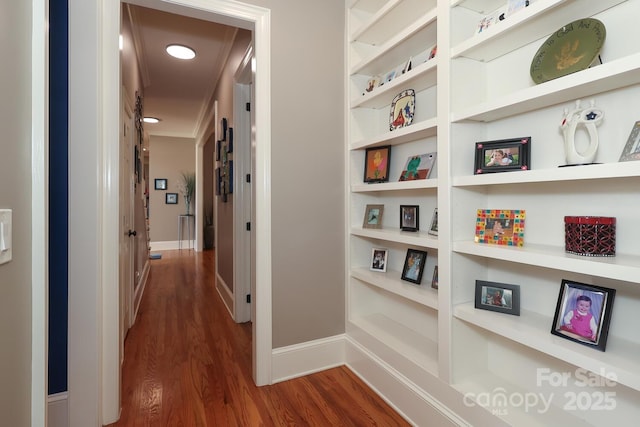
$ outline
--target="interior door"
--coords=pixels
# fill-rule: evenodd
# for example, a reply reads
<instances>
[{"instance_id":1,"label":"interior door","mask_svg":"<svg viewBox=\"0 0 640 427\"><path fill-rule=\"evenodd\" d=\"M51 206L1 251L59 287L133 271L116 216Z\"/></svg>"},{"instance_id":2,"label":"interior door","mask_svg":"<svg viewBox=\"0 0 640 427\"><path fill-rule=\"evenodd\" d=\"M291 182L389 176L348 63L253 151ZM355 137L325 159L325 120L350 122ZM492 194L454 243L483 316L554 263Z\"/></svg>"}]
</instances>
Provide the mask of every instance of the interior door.
<instances>
[{"instance_id":1,"label":"interior door","mask_svg":"<svg viewBox=\"0 0 640 427\"><path fill-rule=\"evenodd\" d=\"M134 133L132 108L125 102L122 117L122 123L120 135L120 205L119 220L120 226L119 251L120 255L119 264L120 275L119 279L120 303L120 358L122 362L124 354L124 339L131 325L133 314L133 284L134 280L133 263L134 250L133 252L134 233L133 226L134 222L132 201L134 193L135 177L133 171L133 161Z\"/></svg>"}]
</instances>

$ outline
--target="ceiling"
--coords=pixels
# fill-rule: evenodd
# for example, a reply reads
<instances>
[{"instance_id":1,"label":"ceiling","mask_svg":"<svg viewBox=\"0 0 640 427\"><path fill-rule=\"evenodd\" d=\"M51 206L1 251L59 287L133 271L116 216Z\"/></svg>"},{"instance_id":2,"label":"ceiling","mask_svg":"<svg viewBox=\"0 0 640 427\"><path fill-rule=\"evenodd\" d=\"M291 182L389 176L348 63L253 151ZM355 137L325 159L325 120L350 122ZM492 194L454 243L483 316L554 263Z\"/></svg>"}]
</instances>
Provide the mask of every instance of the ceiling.
<instances>
[{"instance_id":1,"label":"ceiling","mask_svg":"<svg viewBox=\"0 0 640 427\"><path fill-rule=\"evenodd\" d=\"M156 124L144 123L145 132L151 135L157 135L196 138L200 126L209 119L211 99L229 53L238 28L125 3L124 18L131 21L133 42L135 46L144 88L144 115L159 118L160 122ZM167 54L165 49L168 44L180 44L188 46L196 51L196 57L191 60L175 59Z\"/></svg>"}]
</instances>

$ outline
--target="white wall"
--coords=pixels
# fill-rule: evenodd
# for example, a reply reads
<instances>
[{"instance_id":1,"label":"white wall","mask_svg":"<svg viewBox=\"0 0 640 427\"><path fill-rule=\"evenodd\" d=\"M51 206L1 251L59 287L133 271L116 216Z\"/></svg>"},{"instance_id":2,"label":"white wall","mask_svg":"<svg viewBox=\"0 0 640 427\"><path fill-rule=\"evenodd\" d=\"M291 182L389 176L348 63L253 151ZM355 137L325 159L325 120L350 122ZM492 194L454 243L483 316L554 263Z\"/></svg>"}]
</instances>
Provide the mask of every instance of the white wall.
<instances>
[{"instance_id":1,"label":"white wall","mask_svg":"<svg viewBox=\"0 0 640 427\"><path fill-rule=\"evenodd\" d=\"M31 200L31 107L31 23L32 3L27 1L0 0L0 56L4 58L0 83L0 95L4 101L0 105L0 127L2 134L0 141L0 209L13 209L13 260L0 266L0 385L0 424L10 426L30 426L31 364L32 351L31 342L31 293L32 289L31 224L32 209Z\"/></svg>"}]
</instances>

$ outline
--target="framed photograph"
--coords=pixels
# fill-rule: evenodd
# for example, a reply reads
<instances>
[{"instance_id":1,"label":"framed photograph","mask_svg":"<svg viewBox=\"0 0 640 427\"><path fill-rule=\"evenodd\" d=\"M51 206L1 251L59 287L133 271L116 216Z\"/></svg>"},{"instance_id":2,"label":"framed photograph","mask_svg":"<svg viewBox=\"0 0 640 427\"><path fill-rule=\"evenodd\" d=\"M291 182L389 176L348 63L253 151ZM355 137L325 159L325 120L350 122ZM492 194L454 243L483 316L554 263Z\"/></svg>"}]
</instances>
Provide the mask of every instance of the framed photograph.
<instances>
[{"instance_id":1,"label":"framed photograph","mask_svg":"<svg viewBox=\"0 0 640 427\"><path fill-rule=\"evenodd\" d=\"M475 308L504 313L519 316L520 314L520 287L517 285L507 284L480 280L476 280L475 297Z\"/></svg>"},{"instance_id":2,"label":"framed photograph","mask_svg":"<svg viewBox=\"0 0 640 427\"><path fill-rule=\"evenodd\" d=\"M363 228L371 228L378 229L382 228L382 220L384 209L384 205L367 205L365 211L363 223Z\"/></svg>"},{"instance_id":3,"label":"framed photograph","mask_svg":"<svg viewBox=\"0 0 640 427\"><path fill-rule=\"evenodd\" d=\"M222 141L218 140L217 142L216 140L216 146L215 153L216 161L221 161L221 154L220 156L221 150L221 145Z\"/></svg>"},{"instance_id":4,"label":"framed photograph","mask_svg":"<svg viewBox=\"0 0 640 427\"><path fill-rule=\"evenodd\" d=\"M166 190L167 188L167 179L161 178L158 178L154 179L154 189L157 190Z\"/></svg>"},{"instance_id":5,"label":"framed photograph","mask_svg":"<svg viewBox=\"0 0 640 427\"><path fill-rule=\"evenodd\" d=\"M228 129L228 141L226 147L227 154L228 153L232 153L233 151L233 129L234 128L230 127Z\"/></svg>"},{"instance_id":6,"label":"framed photograph","mask_svg":"<svg viewBox=\"0 0 640 427\"><path fill-rule=\"evenodd\" d=\"M408 281L417 284L421 284L422 277L427 259L427 252L409 248L407 252L401 277L402 280Z\"/></svg>"},{"instance_id":7,"label":"framed photograph","mask_svg":"<svg viewBox=\"0 0 640 427\"><path fill-rule=\"evenodd\" d=\"M222 181L221 172L221 168L217 167L219 168L216 168L214 173L215 181L215 195L220 197L221 193L221 185Z\"/></svg>"},{"instance_id":8,"label":"framed photograph","mask_svg":"<svg viewBox=\"0 0 640 427\"><path fill-rule=\"evenodd\" d=\"M434 271L431 286L434 289L438 289L438 267L437 264L434 268Z\"/></svg>"},{"instance_id":9,"label":"framed photograph","mask_svg":"<svg viewBox=\"0 0 640 427\"><path fill-rule=\"evenodd\" d=\"M400 205L400 227L402 231L411 231L415 232L419 230L419 205Z\"/></svg>"},{"instance_id":10,"label":"framed photograph","mask_svg":"<svg viewBox=\"0 0 640 427\"><path fill-rule=\"evenodd\" d=\"M615 289L586 284L563 279L561 285L551 332L553 334L584 345L589 346L604 352L606 344L615 294Z\"/></svg>"},{"instance_id":11,"label":"framed photograph","mask_svg":"<svg viewBox=\"0 0 640 427\"><path fill-rule=\"evenodd\" d=\"M474 174L529 170L530 164L531 137L524 137L520 138L507 139L494 141L475 142L475 167Z\"/></svg>"},{"instance_id":12,"label":"framed photograph","mask_svg":"<svg viewBox=\"0 0 640 427\"><path fill-rule=\"evenodd\" d=\"M438 236L438 209L436 208L435 207L430 226L428 233L429 234Z\"/></svg>"},{"instance_id":13,"label":"framed photograph","mask_svg":"<svg viewBox=\"0 0 640 427\"><path fill-rule=\"evenodd\" d=\"M367 82L365 89L365 93L373 91L373 90L379 86L380 86L381 80L380 76L372 76Z\"/></svg>"},{"instance_id":14,"label":"framed photograph","mask_svg":"<svg viewBox=\"0 0 640 427\"><path fill-rule=\"evenodd\" d=\"M387 261L388 255L388 250L384 248L372 248L372 254L370 266L370 270L380 272L386 272Z\"/></svg>"},{"instance_id":15,"label":"framed photograph","mask_svg":"<svg viewBox=\"0 0 640 427\"><path fill-rule=\"evenodd\" d=\"M168 204L177 204L178 202L178 194L176 193L166 193L165 199L165 203Z\"/></svg>"},{"instance_id":16,"label":"framed photograph","mask_svg":"<svg viewBox=\"0 0 640 427\"><path fill-rule=\"evenodd\" d=\"M436 153L421 154L420 155L410 156L407 160L400 176L399 181L404 181L426 179L428 178L433 168L436 158Z\"/></svg>"},{"instance_id":17,"label":"framed photograph","mask_svg":"<svg viewBox=\"0 0 640 427\"><path fill-rule=\"evenodd\" d=\"M627 161L640 160L640 121L636 121L631 131L625 146L619 160L620 162Z\"/></svg>"},{"instance_id":18,"label":"framed photograph","mask_svg":"<svg viewBox=\"0 0 640 427\"><path fill-rule=\"evenodd\" d=\"M524 245L525 210L498 210L478 209L477 214L475 234L475 242L520 247Z\"/></svg>"},{"instance_id":19,"label":"framed photograph","mask_svg":"<svg viewBox=\"0 0 640 427\"><path fill-rule=\"evenodd\" d=\"M364 182L369 183L374 183L389 182L389 177L391 146L387 146L367 148L366 150L365 159Z\"/></svg>"},{"instance_id":20,"label":"framed photograph","mask_svg":"<svg viewBox=\"0 0 640 427\"><path fill-rule=\"evenodd\" d=\"M222 117L224 118L221 119L220 128L220 140L222 141L226 141L227 134L228 124L227 118Z\"/></svg>"}]
</instances>

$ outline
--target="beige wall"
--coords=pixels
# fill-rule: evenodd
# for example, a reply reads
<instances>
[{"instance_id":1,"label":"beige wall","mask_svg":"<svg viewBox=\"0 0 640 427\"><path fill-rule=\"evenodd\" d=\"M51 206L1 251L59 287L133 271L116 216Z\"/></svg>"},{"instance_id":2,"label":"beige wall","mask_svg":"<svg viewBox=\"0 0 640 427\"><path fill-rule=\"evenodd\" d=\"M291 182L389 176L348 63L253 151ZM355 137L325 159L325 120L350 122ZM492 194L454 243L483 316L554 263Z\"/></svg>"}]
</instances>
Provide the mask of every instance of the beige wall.
<instances>
[{"instance_id":1,"label":"beige wall","mask_svg":"<svg viewBox=\"0 0 640 427\"><path fill-rule=\"evenodd\" d=\"M13 261L0 265L0 385L0 424L10 426L30 426L31 355L31 172L31 1L0 0L0 56L4 58L0 83L0 96L4 102L0 103L0 128L2 132L0 143L0 209L13 209Z\"/></svg>"},{"instance_id":2,"label":"beige wall","mask_svg":"<svg viewBox=\"0 0 640 427\"><path fill-rule=\"evenodd\" d=\"M151 135L150 140L150 164L149 169L150 195L149 199L150 219L150 232L151 242L178 241L178 216L186 213L184 199L178 189L182 171L195 173L195 140L191 138L185 138L158 136ZM167 191L155 190L153 184L155 178L167 178ZM178 193L178 204L165 204L165 193ZM183 240L187 238L186 225L183 232ZM191 213L193 213L194 201L191 202Z\"/></svg>"},{"instance_id":3,"label":"beige wall","mask_svg":"<svg viewBox=\"0 0 640 427\"><path fill-rule=\"evenodd\" d=\"M344 333L345 324L344 177L344 52L344 2L340 0L251 0L250 3L271 9L271 76L272 150L271 154L273 310L273 344L275 348Z\"/></svg>"}]
</instances>

